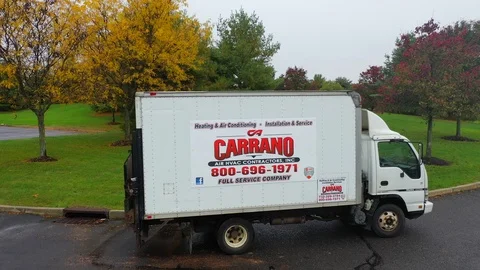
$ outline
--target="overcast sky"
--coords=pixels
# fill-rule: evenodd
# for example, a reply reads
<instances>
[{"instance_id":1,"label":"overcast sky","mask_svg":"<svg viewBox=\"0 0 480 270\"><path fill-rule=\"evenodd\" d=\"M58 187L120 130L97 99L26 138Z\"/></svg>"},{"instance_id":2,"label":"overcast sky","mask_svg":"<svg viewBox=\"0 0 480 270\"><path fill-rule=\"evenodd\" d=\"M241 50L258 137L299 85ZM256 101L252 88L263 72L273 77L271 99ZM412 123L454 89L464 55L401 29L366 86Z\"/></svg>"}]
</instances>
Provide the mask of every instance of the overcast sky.
<instances>
[{"instance_id":1,"label":"overcast sky","mask_svg":"<svg viewBox=\"0 0 480 270\"><path fill-rule=\"evenodd\" d=\"M355 82L358 81L359 73L367 69L369 65L382 65L385 59L384 54L390 54L394 46L395 40L400 34L411 30L427 21L432 17L443 26L462 19L471 20L480 20L480 0L405 0L401 1L375 0L334 0L326 1L312 0L188 0L188 10L191 15L195 15L199 20L217 23L220 16L224 18L228 17L232 10L237 10L243 7L249 14L255 12L264 23L267 33L273 34L274 40L280 42L281 48L272 61L276 70L276 77L285 72L288 67L298 66L307 70L307 77L312 78L314 74L320 73L329 79L334 79L339 76L344 76Z\"/></svg>"}]
</instances>

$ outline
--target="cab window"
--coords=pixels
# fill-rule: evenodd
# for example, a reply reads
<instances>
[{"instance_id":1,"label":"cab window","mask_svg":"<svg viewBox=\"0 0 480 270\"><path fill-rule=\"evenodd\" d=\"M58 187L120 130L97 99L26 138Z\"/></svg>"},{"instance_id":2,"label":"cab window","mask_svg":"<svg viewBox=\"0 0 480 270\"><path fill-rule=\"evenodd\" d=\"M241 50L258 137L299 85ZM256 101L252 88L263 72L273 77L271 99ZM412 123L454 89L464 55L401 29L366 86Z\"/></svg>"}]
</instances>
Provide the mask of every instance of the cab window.
<instances>
[{"instance_id":1,"label":"cab window","mask_svg":"<svg viewBox=\"0 0 480 270\"><path fill-rule=\"evenodd\" d=\"M397 167L403 170L410 178L415 179L420 178L420 165L418 160L415 154L408 143L404 142L379 142L378 147L380 167Z\"/></svg>"}]
</instances>

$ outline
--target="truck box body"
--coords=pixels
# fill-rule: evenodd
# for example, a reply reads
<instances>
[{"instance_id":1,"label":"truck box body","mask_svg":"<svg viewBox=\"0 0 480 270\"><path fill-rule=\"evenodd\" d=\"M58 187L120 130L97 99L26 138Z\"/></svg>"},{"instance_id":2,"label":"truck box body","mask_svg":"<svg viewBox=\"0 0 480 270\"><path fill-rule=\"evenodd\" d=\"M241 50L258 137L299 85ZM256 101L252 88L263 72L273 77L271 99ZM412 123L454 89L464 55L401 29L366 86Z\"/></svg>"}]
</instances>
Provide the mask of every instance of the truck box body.
<instances>
[{"instance_id":1,"label":"truck box body","mask_svg":"<svg viewBox=\"0 0 480 270\"><path fill-rule=\"evenodd\" d=\"M136 127L142 131L144 218L155 219L230 214L239 213L312 208L358 204L362 201L360 159L361 111L354 97L345 92L284 92L251 92L168 93L136 93Z\"/></svg>"}]
</instances>

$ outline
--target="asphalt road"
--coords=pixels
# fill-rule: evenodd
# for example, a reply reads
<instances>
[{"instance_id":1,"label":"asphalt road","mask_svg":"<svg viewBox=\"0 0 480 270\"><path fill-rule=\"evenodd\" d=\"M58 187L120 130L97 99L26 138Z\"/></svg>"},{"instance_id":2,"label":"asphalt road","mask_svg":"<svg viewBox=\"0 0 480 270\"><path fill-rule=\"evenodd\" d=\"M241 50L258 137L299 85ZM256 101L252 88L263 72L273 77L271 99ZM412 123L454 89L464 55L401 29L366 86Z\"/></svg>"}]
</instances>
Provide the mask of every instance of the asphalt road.
<instances>
[{"instance_id":1,"label":"asphalt road","mask_svg":"<svg viewBox=\"0 0 480 270\"><path fill-rule=\"evenodd\" d=\"M167 268L186 269L229 269L233 268L246 269L428 269L480 269L480 216L477 211L480 207L480 190L434 199L434 212L415 220L407 221L405 234L393 239L384 239L378 238L368 231L356 231L336 221L328 222L309 222L305 224L279 226L255 225L256 235L255 248L251 253L240 256L228 256L221 253L213 243L211 236L195 235L193 255L189 255L178 230L165 230L155 236L142 250L136 251L133 232L119 221L98 221L98 224L65 224L56 219L44 219L40 217L28 215L10 215L0 214L0 269L163 269Z\"/></svg>"},{"instance_id":2,"label":"asphalt road","mask_svg":"<svg viewBox=\"0 0 480 270\"><path fill-rule=\"evenodd\" d=\"M37 128L28 128L14 127L0 126L0 140L12 140L16 139L35 138L39 136L39 132ZM52 137L53 136L58 136L71 135L76 134L75 132L65 131L51 130L47 130L46 132L46 136Z\"/></svg>"}]
</instances>

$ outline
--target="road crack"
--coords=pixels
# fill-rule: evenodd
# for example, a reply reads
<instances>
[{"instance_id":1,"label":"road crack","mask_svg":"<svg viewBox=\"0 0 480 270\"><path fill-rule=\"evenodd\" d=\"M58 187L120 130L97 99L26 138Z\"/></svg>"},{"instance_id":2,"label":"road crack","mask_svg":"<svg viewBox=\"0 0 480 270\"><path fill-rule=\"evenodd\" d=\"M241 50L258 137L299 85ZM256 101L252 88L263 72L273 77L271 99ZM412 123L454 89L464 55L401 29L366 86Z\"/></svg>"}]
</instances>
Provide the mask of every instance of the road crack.
<instances>
[{"instance_id":1,"label":"road crack","mask_svg":"<svg viewBox=\"0 0 480 270\"><path fill-rule=\"evenodd\" d=\"M365 261L365 263L363 263L353 268L356 270L360 270L367 269L373 270L377 268L376 267L381 265L383 262L383 260L379 253L375 250L371 244L366 240L360 232L357 232L357 234L362 241L372 253L372 255L368 257Z\"/></svg>"}]
</instances>

